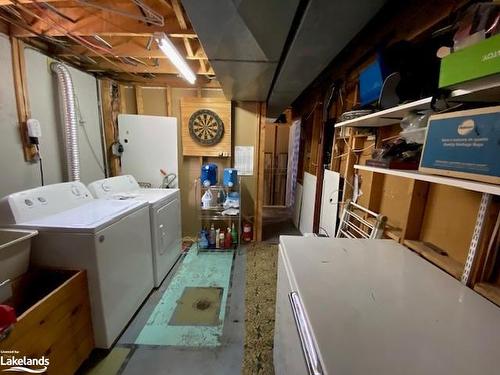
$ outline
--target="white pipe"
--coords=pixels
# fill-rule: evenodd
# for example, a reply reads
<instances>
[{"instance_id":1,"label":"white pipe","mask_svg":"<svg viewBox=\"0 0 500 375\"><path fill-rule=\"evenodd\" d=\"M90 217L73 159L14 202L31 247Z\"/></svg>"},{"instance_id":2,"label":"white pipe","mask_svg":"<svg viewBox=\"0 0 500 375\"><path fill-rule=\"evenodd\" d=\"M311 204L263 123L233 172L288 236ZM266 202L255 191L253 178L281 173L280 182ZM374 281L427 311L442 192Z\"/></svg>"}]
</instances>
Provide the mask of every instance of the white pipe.
<instances>
[{"instance_id":1,"label":"white pipe","mask_svg":"<svg viewBox=\"0 0 500 375\"><path fill-rule=\"evenodd\" d=\"M50 66L52 70L57 75L60 97L62 101L61 105L64 118L64 134L67 172L69 181L80 181L80 162L79 157L78 134L77 123L76 104L72 79L69 70L64 64L57 62L52 62Z\"/></svg>"}]
</instances>

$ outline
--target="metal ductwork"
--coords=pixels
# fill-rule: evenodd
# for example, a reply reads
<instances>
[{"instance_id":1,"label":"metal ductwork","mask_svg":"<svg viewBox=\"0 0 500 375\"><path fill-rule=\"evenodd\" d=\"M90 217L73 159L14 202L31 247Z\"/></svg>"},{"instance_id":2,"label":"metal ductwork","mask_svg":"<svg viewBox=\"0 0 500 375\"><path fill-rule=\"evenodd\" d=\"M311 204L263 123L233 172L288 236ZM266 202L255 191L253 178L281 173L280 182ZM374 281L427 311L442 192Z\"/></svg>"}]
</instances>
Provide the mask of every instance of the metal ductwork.
<instances>
[{"instance_id":1,"label":"metal ductwork","mask_svg":"<svg viewBox=\"0 0 500 375\"><path fill-rule=\"evenodd\" d=\"M267 97L298 5L300 0L240 0L220 0L214 1L182 0L183 5L208 57L227 99L246 101L265 101Z\"/></svg>"},{"instance_id":2,"label":"metal ductwork","mask_svg":"<svg viewBox=\"0 0 500 375\"><path fill-rule=\"evenodd\" d=\"M268 117L276 117L294 101L347 45L377 13L387 0L310 0L305 9L300 23L280 68L269 96L267 113Z\"/></svg>"},{"instance_id":3,"label":"metal ductwork","mask_svg":"<svg viewBox=\"0 0 500 375\"><path fill-rule=\"evenodd\" d=\"M224 0L213 1L182 0L184 7L209 59L226 97L232 100L268 101L268 117L278 117L324 69L381 8L386 0Z\"/></svg>"},{"instance_id":4,"label":"metal ductwork","mask_svg":"<svg viewBox=\"0 0 500 375\"><path fill-rule=\"evenodd\" d=\"M80 181L80 164L78 138L76 103L73 84L69 69L63 64L58 62L54 62L50 64L52 71L56 73L58 84L64 123L64 135L67 172L69 181Z\"/></svg>"}]
</instances>

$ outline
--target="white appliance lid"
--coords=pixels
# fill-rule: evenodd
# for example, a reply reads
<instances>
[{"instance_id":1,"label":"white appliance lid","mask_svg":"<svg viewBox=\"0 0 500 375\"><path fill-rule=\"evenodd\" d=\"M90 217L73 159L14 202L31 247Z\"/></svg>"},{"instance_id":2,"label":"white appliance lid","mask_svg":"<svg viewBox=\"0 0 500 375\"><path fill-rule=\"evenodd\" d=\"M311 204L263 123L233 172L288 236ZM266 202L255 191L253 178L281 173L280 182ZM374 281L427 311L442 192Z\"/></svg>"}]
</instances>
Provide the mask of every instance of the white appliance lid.
<instances>
[{"instance_id":1,"label":"white appliance lid","mask_svg":"<svg viewBox=\"0 0 500 375\"><path fill-rule=\"evenodd\" d=\"M125 201L105 199L97 199L78 207L56 214L21 223L17 223L21 226L43 228L53 228L83 230L96 230L109 225L117 221L127 215L147 205L145 201L129 200Z\"/></svg>"},{"instance_id":2,"label":"white appliance lid","mask_svg":"<svg viewBox=\"0 0 500 375\"><path fill-rule=\"evenodd\" d=\"M452 277L393 240L361 240L290 236L280 236L280 252L292 284L290 288L298 292L326 374L451 374L498 374L498 358L500 354L500 309Z\"/></svg>"},{"instance_id":3,"label":"white appliance lid","mask_svg":"<svg viewBox=\"0 0 500 375\"><path fill-rule=\"evenodd\" d=\"M149 188L142 188L137 191L132 192L132 194L137 194L137 199L142 199L146 200L150 203L154 204L155 203L169 198L175 195L180 191L176 188L169 189Z\"/></svg>"},{"instance_id":4,"label":"white appliance lid","mask_svg":"<svg viewBox=\"0 0 500 375\"><path fill-rule=\"evenodd\" d=\"M179 189L152 189L148 188L146 189L140 189L132 191L114 193L108 197L117 200L128 200L133 199L146 201L151 204L154 205L160 202L172 200L177 193L178 193Z\"/></svg>"}]
</instances>

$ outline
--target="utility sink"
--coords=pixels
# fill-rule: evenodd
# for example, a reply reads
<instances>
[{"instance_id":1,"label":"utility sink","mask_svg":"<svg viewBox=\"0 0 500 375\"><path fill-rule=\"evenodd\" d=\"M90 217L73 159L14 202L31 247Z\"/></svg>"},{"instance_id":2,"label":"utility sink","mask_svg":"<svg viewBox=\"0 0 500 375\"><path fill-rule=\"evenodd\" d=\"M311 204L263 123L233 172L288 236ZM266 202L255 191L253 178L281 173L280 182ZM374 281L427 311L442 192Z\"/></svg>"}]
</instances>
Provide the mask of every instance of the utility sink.
<instances>
[{"instance_id":1,"label":"utility sink","mask_svg":"<svg viewBox=\"0 0 500 375\"><path fill-rule=\"evenodd\" d=\"M29 266L31 242L31 238L38 234L38 232L33 230L28 230L8 229L0 228L0 284L7 280L12 280L27 272Z\"/></svg>"}]
</instances>

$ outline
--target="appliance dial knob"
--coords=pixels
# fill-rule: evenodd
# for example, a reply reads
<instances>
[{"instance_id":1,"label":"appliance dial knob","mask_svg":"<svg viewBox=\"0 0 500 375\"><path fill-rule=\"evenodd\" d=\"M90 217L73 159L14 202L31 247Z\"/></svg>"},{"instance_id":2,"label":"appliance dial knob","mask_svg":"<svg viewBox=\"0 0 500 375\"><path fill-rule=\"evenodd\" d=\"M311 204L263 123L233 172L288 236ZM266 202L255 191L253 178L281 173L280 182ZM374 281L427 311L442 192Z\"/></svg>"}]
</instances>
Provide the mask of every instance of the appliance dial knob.
<instances>
[{"instance_id":1,"label":"appliance dial knob","mask_svg":"<svg viewBox=\"0 0 500 375\"><path fill-rule=\"evenodd\" d=\"M81 193L77 186L72 186L71 189L72 194L76 196L80 196L81 194Z\"/></svg>"}]
</instances>

